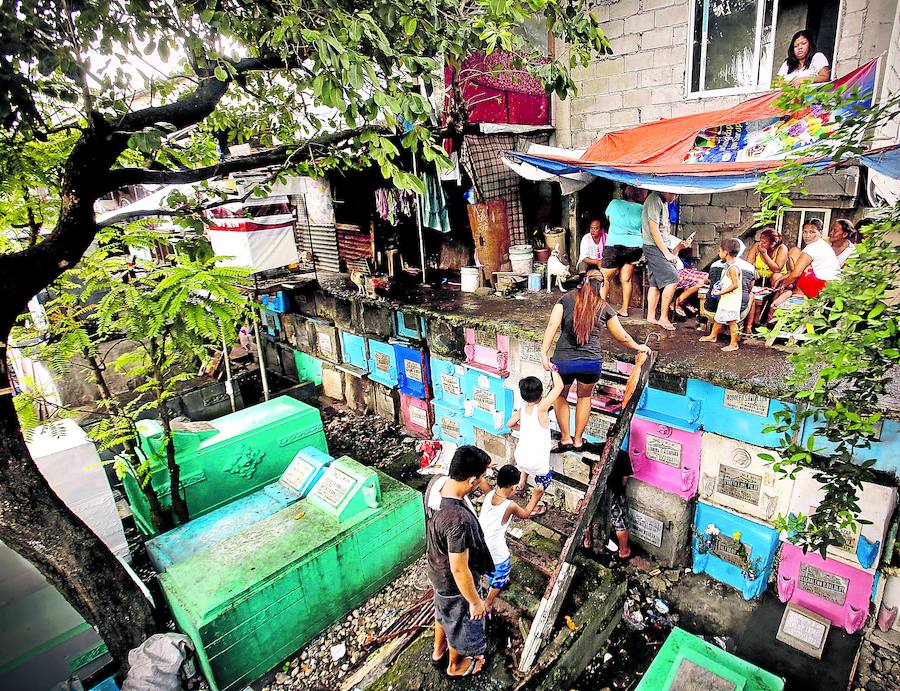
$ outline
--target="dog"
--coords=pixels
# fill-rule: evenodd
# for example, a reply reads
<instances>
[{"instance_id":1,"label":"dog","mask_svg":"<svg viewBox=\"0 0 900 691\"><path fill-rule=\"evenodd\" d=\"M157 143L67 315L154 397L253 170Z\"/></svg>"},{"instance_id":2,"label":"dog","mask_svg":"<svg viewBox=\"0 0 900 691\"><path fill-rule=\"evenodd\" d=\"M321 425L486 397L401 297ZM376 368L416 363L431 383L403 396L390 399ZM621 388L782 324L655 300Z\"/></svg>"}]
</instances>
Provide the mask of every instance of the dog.
<instances>
[{"instance_id":1,"label":"dog","mask_svg":"<svg viewBox=\"0 0 900 691\"><path fill-rule=\"evenodd\" d=\"M560 260L558 250L554 250L547 262L547 292L551 292L551 285L554 278L561 292L565 292L563 285L563 281L567 280L570 275L570 271L567 265Z\"/></svg>"}]
</instances>

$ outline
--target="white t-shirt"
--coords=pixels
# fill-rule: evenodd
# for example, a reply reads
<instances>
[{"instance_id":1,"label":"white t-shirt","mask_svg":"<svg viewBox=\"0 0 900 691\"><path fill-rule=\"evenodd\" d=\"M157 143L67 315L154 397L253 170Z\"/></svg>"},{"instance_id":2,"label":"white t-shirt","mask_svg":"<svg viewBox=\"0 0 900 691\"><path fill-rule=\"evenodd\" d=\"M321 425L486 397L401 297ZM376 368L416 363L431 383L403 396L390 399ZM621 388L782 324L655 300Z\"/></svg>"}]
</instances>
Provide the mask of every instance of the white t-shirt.
<instances>
[{"instance_id":1,"label":"white t-shirt","mask_svg":"<svg viewBox=\"0 0 900 691\"><path fill-rule=\"evenodd\" d=\"M783 62L778 72L778 75L792 81L797 78L814 77L824 68L829 67L829 61L821 52L817 52L812 57L809 67L805 68L800 67L795 71L789 74L788 71L787 61Z\"/></svg>"},{"instance_id":2,"label":"white t-shirt","mask_svg":"<svg viewBox=\"0 0 900 691\"><path fill-rule=\"evenodd\" d=\"M816 277L821 280L826 281L837 279L840 269L840 265L838 259L830 245L826 240L820 238L802 248L802 252L811 258L811 267Z\"/></svg>"},{"instance_id":3,"label":"white t-shirt","mask_svg":"<svg viewBox=\"0 0 900 691\"><path fill-rule=\"evenodd\" d=\"M855 246L853 243L849 243L847 247L840 253L836 255L839 265L842 268L849 257L855 253Z\"/></svg>"},{"instance_id":4,"label":"white t-shirt","mask_svg":"<svg viewBox=\"0 0 900 691\"><path fill-rule=\"evenodd\" d=\"M586 233L581 240L580 245L580 251L578 260L579 264L584 258L596 259L600 259L601 257L605 240L604 236L601 236L601 243L595 243L590 233Z\"/></svg>"}]
</instances>

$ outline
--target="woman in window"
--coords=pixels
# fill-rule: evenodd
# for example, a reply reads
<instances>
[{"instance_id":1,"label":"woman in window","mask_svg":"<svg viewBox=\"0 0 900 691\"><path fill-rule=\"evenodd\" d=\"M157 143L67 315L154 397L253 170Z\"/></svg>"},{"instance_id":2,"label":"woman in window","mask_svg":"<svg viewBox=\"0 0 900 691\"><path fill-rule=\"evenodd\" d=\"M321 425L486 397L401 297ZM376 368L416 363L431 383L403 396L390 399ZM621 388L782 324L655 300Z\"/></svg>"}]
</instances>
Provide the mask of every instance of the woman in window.
<instances>
[{"instance_id":1,"label":"woman in window","mask_svg":"<svg viewBox=\"0 0 900 691\"><path fill-rule=\"evenodd\" d=\"M778 72L778 77L785 81L795 85L804 82L820 83L830 81L830 68L828 60L823 53L817 52L814 37L806 30L801 30L794 35L788 48L787 57Z\"/></svg>"}]
</instances>

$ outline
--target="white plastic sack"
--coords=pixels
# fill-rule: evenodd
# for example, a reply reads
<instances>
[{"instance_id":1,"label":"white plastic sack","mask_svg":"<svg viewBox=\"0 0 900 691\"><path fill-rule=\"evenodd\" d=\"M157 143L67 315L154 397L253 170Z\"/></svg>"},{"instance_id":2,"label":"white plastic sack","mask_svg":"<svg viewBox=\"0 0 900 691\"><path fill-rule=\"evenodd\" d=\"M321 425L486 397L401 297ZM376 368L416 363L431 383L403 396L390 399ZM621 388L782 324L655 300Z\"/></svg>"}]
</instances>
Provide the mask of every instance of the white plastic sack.
<instances>
[{"instance_id":1,"label":"white plastic sack","mask_svg":"<svg viewBox=\"0 0 900 691\"><path fill-rule=\"evenodd\" d=\"M154 634L138 647L131 650L128 656L129 670L121 691L179 691L183 688L180 673L181 668L186 659L194 650L193 644L187 636L174 633Z\"/></svg>"}]
</instances>

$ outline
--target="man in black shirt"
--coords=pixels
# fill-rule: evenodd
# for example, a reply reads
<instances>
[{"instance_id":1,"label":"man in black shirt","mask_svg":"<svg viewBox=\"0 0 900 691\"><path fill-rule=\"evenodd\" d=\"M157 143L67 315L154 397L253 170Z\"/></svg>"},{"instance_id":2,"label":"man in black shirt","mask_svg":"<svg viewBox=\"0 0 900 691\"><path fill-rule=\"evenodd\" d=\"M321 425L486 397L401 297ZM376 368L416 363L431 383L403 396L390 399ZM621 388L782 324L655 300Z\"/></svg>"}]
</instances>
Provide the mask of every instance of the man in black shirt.
<instances>
[{"instance_id":1,"label":"man in black shirt","mask_svg":"<svg viewBox=\"0 0 900 691\"><path fill-rule=\"evenodd\" d=\"M446 673L450 676L470 676L480 672L485 660L486 640L484 628L485 605L478 587L481 577L494 568L476 513L467 496L482 484L490 459L486 452L466 444L458 448L451 462L449 477L439 476L432 480L425 492L428 576L434 589L435 623L435 639L432 661L436 667L442 667L445 654L449 657ZM439 508L434 509L440 496Z\"/></svg>"}]
</instances>

